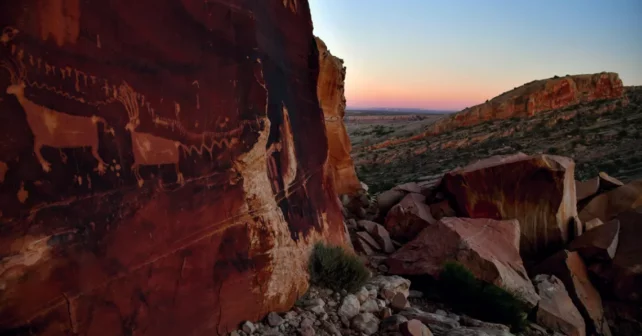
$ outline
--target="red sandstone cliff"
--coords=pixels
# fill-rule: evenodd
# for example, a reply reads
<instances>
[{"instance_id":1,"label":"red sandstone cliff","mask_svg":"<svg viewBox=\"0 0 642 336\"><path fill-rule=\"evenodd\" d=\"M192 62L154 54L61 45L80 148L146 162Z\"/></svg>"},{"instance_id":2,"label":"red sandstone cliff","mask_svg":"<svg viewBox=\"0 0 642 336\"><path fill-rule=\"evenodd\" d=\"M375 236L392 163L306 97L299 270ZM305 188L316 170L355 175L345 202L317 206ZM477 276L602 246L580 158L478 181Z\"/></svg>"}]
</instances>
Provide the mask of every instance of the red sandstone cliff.
<instances>
[{"instance_id":1,"label":"red sandstone cliff","mask_svg":"<svg viewBox=\"0 0 642 336\"><path fill-rule=\"evenodd\" d=\"M13 334L64 335L217 335L236 328L241 320L257 320L270 311L287 309L307 288L307 258L312 244L320 239L343 244L342 216L331 178L323 174L328 151L323 114L317 101L318 54L314 46L308 1L245 1L147 0L129 1L27 0L0 3L0 293L0 332Z\"/></svg>"},{"instance_id":2,"label":"red sandstone cliff","mask_svg":"<svg viewBox=\"0 0 642 336\"><path fill-rule=\"evenodd\" d=\"M409 138L389 140L385 142L371 146L371 148L381 148L416 140L429 136L438 134L458 128L475 125L490 120L532 116L539 113L604 99L625 99L623 84L617 73L605 73L578 75L534 81L500 95L482 104L467 108L457 113L439 120L428 128L425 132Z\"/></svg>"},{"instance_id":3,"label":"red sandstone cliff","mask_svg":"<svg viewBox=\"0 0 642 336\"><path fill-rule=\"evenodd\" d=\"M500 95L485 103L465 109L448 118L436 122L426 134L435 134L461 127L475 125L490 120L532 116L538 113L603 99L616 99L623 98L624 94L623 84L617 73L601 73L597 74L578 75L534 81Z\"/></svg>"},{"instance_id":4,"label":"red sandstone cliff","mask_svg":"<svg viewBox=\"0 0 642 336\"><path fill-rule=\"evenodd\" d=\"M329 52L324 42L317 37L316 42L319 53L319 75L317 85L317 91L319 102L324 114L328 144L328 170L333 178L337 192L341 194L352 194L361 189L350 154L351 150L351 145L344 122L346 101L344 95L344 84L346 69L343 65L343 61Z\"/></svg>"}]
</instances>

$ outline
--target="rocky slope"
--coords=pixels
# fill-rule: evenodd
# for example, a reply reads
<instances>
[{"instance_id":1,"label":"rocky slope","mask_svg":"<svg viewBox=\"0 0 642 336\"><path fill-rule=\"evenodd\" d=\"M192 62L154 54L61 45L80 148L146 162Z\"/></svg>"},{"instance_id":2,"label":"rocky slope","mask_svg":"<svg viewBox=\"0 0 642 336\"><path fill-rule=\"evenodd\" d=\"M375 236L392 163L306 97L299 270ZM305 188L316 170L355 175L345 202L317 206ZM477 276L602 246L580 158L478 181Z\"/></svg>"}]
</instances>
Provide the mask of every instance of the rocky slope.
<instances>
[{"instance_id":1,"label":"rocky slope","mask_svg":"<svg viewBox=\"0 0 642 336\"><path fill-rule=\"evenodd\" d=\"M343 119L344 119L346 102L344 94L344 85L346 70L341 59L332 55L325 44L320 38L316 37L316 42L319 53L319 73L317 85L317 91L319 102L324 114L328 144L328 170L333 178L337 192L341 194L353 194L362 187L356 175L351 155L351 145Z\"/></svg>"},{"instance_id":2,"label":"rocky slope","mask_svg":"<svg viewBox=\"0 0 642 336\"><path fill-rule=\"evenodd\" d=\"M359 178L371 187L371 192L383 191L401 183L419 180L426 183L434 182L446 172L481 157L500 154L505 155L521 151L528 154L547 153L572 157L576 164L576 179L583 180L592 177L603 171L626 182L642 177L642 104L642 87L625 87L626 98L595 101L537 114L531 117L490 120L478 125L460 128L425 138L374 150L361 148L359 141L364 137L348 124L352 141L355 146L353 154ZM378 138L380 142L409 130L411 125L406 125L392 133ZM375 124L370 127L381 128L386 124Z\"/></svg>"},{"instance_id":3,"label":"rocky slope","mask_svg":"<svg viewBox=\"0 0 642 336\"><path fill-rule=\"evenodd\" d=\"M317 100L318 56L313 40L311 19L307 1L192 1L124 1L95 2L30 0L1 3L0 77L0 329L3 333L51 335L76 334L217 335L237 328L240 320L257 320L270 311L287 310L308 287L306 265L311 245L319 239L342 245L344 238L341 213L331 175L323 173L328 151L323 114Z\"/></svg>"},{"instance_id":4,"label":"rocky slope","mask_svg":"<svg viewBox=\"0 0 642 336\"><path fill-rule=\"evenodd\" d=\"M427 128L424 132L408 138L396 139L373 145L372 148L381 148L416 140L464 127L474 126L490 120L530 117L543 112L570 107L576 105L600 100L621 99L625 98L623 84L617 73L603 72L604 73L566 76L534 81L504 93L482 104L467 108L453 115L443 118Z\"/></svg>"}]
</instances>

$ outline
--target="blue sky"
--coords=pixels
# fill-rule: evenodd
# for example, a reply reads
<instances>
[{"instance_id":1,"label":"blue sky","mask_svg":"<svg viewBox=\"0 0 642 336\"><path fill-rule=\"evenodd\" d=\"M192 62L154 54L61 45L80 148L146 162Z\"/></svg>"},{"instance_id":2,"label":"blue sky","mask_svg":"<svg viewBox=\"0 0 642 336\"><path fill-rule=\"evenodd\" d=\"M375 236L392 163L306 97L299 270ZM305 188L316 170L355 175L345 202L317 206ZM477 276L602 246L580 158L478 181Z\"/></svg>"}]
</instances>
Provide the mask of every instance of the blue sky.
<instances>
[{"instance_id":1,"label":"blue sky","mask_svg":"<svg viewBox=\"0 0 642 336\"><path fill-rule=\"evenodd\" d=\"M324 40L333 54L343 59L347 67L346 94L348 107L415 107L456 110L482 102L512 88L534 80L560 75L611 71L619 73L625 85L642 85L642 0L445 0L441 1L421 0L310 0L315 34Z\"/></svg>"}]
</instances>

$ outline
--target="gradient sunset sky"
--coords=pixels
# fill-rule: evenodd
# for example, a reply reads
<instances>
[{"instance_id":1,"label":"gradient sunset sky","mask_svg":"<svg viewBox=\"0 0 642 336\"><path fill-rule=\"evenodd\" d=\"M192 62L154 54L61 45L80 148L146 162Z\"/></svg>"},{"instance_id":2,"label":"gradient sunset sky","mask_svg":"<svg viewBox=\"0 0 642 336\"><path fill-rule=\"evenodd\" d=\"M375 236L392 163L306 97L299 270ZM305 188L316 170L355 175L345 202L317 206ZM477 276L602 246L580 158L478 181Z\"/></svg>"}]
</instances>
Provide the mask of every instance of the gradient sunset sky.
<instances>
[{"instance_id":1,"label":"gradient sunset sky","mask_svg":"<svg viewBox=\"0 0 642 336\"><path fill-rule=\"evenodd\" d=\"M569 74L594 73L604 71L618 72L625 85L642 85L642 0L339 0L310 0L315 35L320 36L326 43L331 53L343 59L347 68L346 95L348 107L411 107L450 110L457 110L480 103L512 88L534 80Z\"/></svg>"}]
</instances>

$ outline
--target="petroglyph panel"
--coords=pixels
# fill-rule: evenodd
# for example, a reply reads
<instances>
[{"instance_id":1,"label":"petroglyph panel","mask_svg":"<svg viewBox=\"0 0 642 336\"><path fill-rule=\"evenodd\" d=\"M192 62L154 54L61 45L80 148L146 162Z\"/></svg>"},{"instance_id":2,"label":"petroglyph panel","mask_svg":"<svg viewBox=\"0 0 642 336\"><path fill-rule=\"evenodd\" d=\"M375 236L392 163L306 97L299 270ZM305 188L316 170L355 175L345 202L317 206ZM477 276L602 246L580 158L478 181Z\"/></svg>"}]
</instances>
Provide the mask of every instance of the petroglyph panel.
<instances>
[{"instance_id":1,"label":"petroglyph panel","mask_svg":"<svg viewBox=\"0 0 642 336\"><path fill-rule=\"evenodd\" d=\"M133 1L26 0L0 3L0 332L46 335L176 335L221 335L236 327L241 320L256 320L268 312L288 308L307 288L307 256L314 243L321 239L343 244L342 218L332 180L324 171L327 149L323 116L316 97L317 66L309 8L307 1L177 0L159 1L147 0Z\"/></svg>"}]
</instances>

